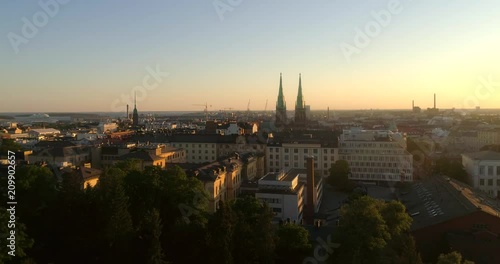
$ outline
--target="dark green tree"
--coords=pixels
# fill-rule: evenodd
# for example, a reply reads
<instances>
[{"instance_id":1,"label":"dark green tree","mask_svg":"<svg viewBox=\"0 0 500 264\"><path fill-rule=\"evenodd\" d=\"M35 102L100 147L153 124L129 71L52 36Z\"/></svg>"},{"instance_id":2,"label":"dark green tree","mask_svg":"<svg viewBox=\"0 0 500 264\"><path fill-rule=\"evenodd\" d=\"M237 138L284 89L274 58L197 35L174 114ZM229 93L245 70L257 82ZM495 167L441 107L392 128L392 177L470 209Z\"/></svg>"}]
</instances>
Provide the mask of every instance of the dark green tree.
<instances>
[{"instance_id":1,"label":"dark green tree","mask_svg":"<svg viewBox=\"0 0 500 264\"><path fill-rule=\"evenodd\" d=\"M8 151L12 151L14 152L22 150L22 146L14 141L13 139L5 139L5 138L1 140L0 149L0 156L7 156Z\"/></svg>"},{"instance_id":2,"label":"dark green tree","mask_svg":"<svg viewBox=\"0 0 500 264\"><path fill-rule=\"evenodd\" d=\"M31 257L36 258L46 255L47 247L52 239L52 223L53 219L49 216L56 204L59 186L57 179L49 168L32 165L16 167L16 200L18 204L23 206L16 206L16 215L26 227L26 232L34 241L33 247L26 251L27 255Z\"/></svg>"},{"instance_id":3,"label":"dark green tree","mask_svg":"<svg viewBox=\"0 0 500 264\"><path fill-rule=\"evenodd\" d=\"M454 251L447 254L441 254L438 258L437 264L474 264L474 262L467 260L463 260L462 255L458 252Z\"/></svg>"},{"instance_id":4,"label":"dark green tree","mask_svg":"<svg viewBox=\"0 0 500 264\"><path fill-rule=\"evenodd\" d=\"M210 219L207 228L207 245L209 249L208 258L208 263L219 263L230 264L234 263L233 258L233 251L234 243L233 243L235 227L235 216L230 205L221 201L219 204L219 208Z\"/></svg>"},{"instance_id":5,"label":"dark green tree","mask_svg":"<svg viewBox=\"0 0 500 264\"><path fill-rule=\"evenodd\" d=\"M412 220L406 213L404 205L396 201L386 202L374 199L368 196L362 196L350 201L349 205L344 205L341 209L339 226L333 235L335 242L340 244L340 250L337 250L333 259L335 263L421 263L420 257L415 247L413 239L409 233Z\"/></svg>"},{"instance_id":6,"label":"dark green tree","mask_svg":"<svg viewBox=\"0 0 500 264\"><path fill-rule=\"evenodd\" d=\"M327 180L328 183L333 186L337 188L338 190L345 191L349 192L353 190L354 186L354 184L349 180L350 168L348 162L344 160L337 160L332 166L330 170L330 174Z\"/></svg>"},{"instance_id":7,"label":"dark green tree","mask_svg":"<svg viewBox=\"0 0 500 264\"><path fill-rule=\"evenodd\" d=\"M442 157L437 160L436 160L435 164L433 168L433 172L436 174L440 174L449 177L467 184L470 184L470 181L468 175L463 166L459 161L454 161L449 159L445 157Z\"/></svg>"},{"instance_id":8,"label":"dark green tree","mask_svg":"<svg viewBox=\"0 0 500 264\"><path fill-rule=\"evenodd\" d=\"M284 224L279 227L276 233L276 249L277 259L279 263L302 263L303 259L311 252L312 246L309 240L309 233L306 229L299 225L295 224Z\"/></svg>"},{"instance_id":9,"label":"dark green tree","mask_svg":"<svg viewBox=\"0 0 500 264\"><path fill-rule=\"evenodd\" d=\"M99 212L98 217L100 221L102 229L102 234L101 241L105 250L104 258L108 261L126 261L129 257L127 253L128 243L130 243L133 233L133 229L131 217L128 210L129 202L129 197L126 195L124 185L124 172L116 168L111 168L103 172L96 187L95 197L98 204Z\"/></svg>"},{"instance_id":10,"label":"dark green tree","mask_svg":"<svg viewBox=\"0 0 500 264\"><path fill-rule=\"evenodd\" d=\"M165 255L161 246L160 240L162 229L161 219L158 210L154 209L147 213L144 219L141 230L141 237L142 243L146 246L146 250L144 258L148 264L161 264L166 263L165 259Z\"/></svg>"},{"instance_id":11,"label":"dark green tree","mask_svg":"<svg viewBox=\"0 0 500 264\"><path fill-rule=\"evenodd\" d=\"M232 207L236 217L236 222L234 238L233 242L234 248L233 254L235 263L272 263L274 259L275 242L274 229L272 222L274 215L267 205L262 203L254 197L248 196L234 200Z\"/></svg>"},{"instance_id":12,"label":"dark green tree","mask_svg":"<svg viewBox=\"0 0 500 264\"><path fill-rule=\"evenodd\" d=\"M26 251L32 247L33 243L33 239L28 237L26 233L26 228L24 224L20 222L19 216L15 218L15 221L9 222L11 220L10 216L10 212L4 207L0 207L0 223L2 223L0 226L0 239L5 242L0 253L0 263L13 263L14 259L19 260L28 259ZM12 253L16 256L14 257L8 253L13 250L9 248L10 240L8 240L11 230L14 230L15 234L15 249Z\"/></svg>"}]
</instances>

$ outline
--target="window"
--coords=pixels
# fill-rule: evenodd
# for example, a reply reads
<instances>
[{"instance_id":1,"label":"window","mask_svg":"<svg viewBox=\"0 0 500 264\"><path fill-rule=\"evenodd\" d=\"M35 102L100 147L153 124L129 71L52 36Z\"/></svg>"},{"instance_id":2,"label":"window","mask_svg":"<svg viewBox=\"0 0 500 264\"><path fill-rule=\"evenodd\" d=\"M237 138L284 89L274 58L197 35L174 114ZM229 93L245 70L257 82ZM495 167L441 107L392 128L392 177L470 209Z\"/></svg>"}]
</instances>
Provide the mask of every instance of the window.
<instances>
[{"instance_id":1,"label":"window","mask_svg":"<svg viewBox=\"0 0 500 264\"><path fill-rule=\"evenodd\" d=\"M480 166L479 169L479 175L484 175L484 170L485 172L484 166Z\"/></svg>"},{"instance_id":2,"label":"window","mask_svg":"<svg viewBox=\"0 0 500 264\"><path fill-rule=\"evenodd\" d=\"M493 166L488 166L488 175L493 175Z\"/></svg>"},{"instance_id":3,"label":"window","mask_svg":"<svg viewBox=\"0 0 500 264\"><path fill-rule=\"evenodd\" d=\"M303 151L305 155L306 154L308 153L308 149L304 149Z\"/></svg>"},{"instance_id":4,"label":"window","mask_svg":"<svg viewBox=\"0 0 500 264\"><path fill-rule=\"evenodd\" d=\"M497 176L500 175L500 166L497 166L496 169L496 174Z\"/></svg>"},{"instance_id":5,"label":"window","mask_svg":"<svg viewBox=\"0 0 500 264\"><path fill-rule=\"evenodd\" d=\"M294 151L294 153L298 153L298 149L295 148Z\"/></svg>"},{"instance_id":6,"label":"window","mask_svg":"<svg viewBox=\"0 0 500 264\"><path fill-rule=\"evenodd\" d=\"M318 149L313 149L313 153L316 154L318 153Z\"/></svg>"},{"instance_id":7,"label":"window","mask_svg":"<svg viewBox=\"0 0 500 264\"><path fill-rule=\"evenodd\" d=\"M488 186L493 186L493 179L488 179Z\"/></svg>"},{"instance_id":8,"label":"window","mask_svg":"<svg viewBox=\"0 0 500 264\"><path fill-rule=\"evenodd\" d=\"M484 179L480 179L479 185L482 186L484 186Z\"/></svg>"}]
</instances>

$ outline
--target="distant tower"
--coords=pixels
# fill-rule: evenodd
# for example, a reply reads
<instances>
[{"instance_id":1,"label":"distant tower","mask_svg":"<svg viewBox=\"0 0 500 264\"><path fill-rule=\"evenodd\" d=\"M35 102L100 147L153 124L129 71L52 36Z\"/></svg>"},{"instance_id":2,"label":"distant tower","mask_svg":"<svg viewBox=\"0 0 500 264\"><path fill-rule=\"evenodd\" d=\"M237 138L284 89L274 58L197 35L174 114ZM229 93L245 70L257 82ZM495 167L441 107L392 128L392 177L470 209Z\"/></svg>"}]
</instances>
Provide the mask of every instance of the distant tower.
<instances>
[{"instance_id":1,"label":"distant tower","mask_svg":"<svg viewBox=\"0 0 500 264\"><path fill-rule=\"evenodd\" d=\"M136 105L136 94L134 94L134 102L133 119L133 125L134 127L138 126L138 122L139 116L138 118L138 113Z\"/></svg>"},{"instance_id":2,"label":"distant tower","mask_svg":"<svg viewBox=\"0 0 500 264\"><path fill-rule=\"evenodd\" d=\"M126 119L129 120L129 106L127 103L126 108Z\"/></svg>"},{"instance_id":3,"label":"distant tower","mask_svg":"<svg viewBox=\"0 0 500 264\"><path fill-rule=\"evenodd\" d=\"M285 98L283 94L282 79L282 74L280 73L279 93L278 96L276 106L276 119L275 123L276 127L283 127L287 122L286 105Z\"/></svg>"},{"instance_id":4,"label":"distant tower","mask_svg":"<svg viewBox=\"0 0 500 264\"><path fill-rule=\"evenodd\" d=\"M302 94L301 75L300 73L299 76L299 85L297 99L295 107L295 125L300 126L305 126L306 124L306 111L305 102Z\"/></svg>"},{"instance_id":5,"label":"distant tower","mask_svg":"<svg viewBox=\"0 0 500 264\"><path fill-rule=\"evenodd\" d=\"M434 107L432 108L436 109L436 95L434 92Z\"/></svg>"}]
</instances>

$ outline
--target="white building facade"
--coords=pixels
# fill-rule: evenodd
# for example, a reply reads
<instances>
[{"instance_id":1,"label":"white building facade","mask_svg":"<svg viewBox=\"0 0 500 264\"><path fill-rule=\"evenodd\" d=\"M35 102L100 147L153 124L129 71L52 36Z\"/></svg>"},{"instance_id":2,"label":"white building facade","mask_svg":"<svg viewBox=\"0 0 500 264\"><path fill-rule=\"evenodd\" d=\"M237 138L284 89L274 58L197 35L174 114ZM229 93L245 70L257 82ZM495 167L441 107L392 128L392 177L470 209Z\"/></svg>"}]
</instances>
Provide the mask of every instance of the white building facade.
<instances>
[{"instance_id":1,"label":"white building facade","mask_svg":"<svg viewBox=\"0 0 500 264\"><path fill-rule=\"evenodd\" d=\"M278 222L280 220L287 220L299 222L302 220L305 201L304 191L305 193L305 185L299 182L299 176L296 174L288 174L284 171L278 172L271 172L267 174L258 181L258 190L255 195L256 198L268 205L275 215L274 222Z\"/></svg>"},{"instance_id":2,"label":"white building facade","mask_svg":"<svg viewBox=\"0 0 500 264\"><path fill-rule=\"evenodd\" d=\"M339 148L338 153L339 159L347 161L349 164L351 172L350 179L356 181L379 182L393 182L397 181L406 182L413 182L413 155L406 150L406 138L404 134L396 133L386 130L364 130L355 128L350 130L344 130L339 139Z\"/></svg>"},{"instance_id":3,"label":"white building facade","mask_svg":"<svg viewBox=\"0 0 500 264\"><path fill-rule=\"evenodd\" d=\"M477 188L487 193L492 197L497 197L500 193L500 153L491 151L481 151L478 152L462 154L462 164L467 172L470 180L474 188Z\"/></svg>"},{"instance_id":4,"label":"white building facade","mask_svg":"<svg viewBox=\"0 0 500 264\"><path fill-rule=\"evenodd\" d=\"M329 176L329 171L332 165L338 158L338 149L333 147L324 147L320 144L285 143L281 144L271 145L266 146L266 163L267 172L278 172L283 169L287 169L291 168L298 169L306 169L306 157L313 156L315 161L314 166L318 176L327 177Z\"/></svg>"}]
</instances>

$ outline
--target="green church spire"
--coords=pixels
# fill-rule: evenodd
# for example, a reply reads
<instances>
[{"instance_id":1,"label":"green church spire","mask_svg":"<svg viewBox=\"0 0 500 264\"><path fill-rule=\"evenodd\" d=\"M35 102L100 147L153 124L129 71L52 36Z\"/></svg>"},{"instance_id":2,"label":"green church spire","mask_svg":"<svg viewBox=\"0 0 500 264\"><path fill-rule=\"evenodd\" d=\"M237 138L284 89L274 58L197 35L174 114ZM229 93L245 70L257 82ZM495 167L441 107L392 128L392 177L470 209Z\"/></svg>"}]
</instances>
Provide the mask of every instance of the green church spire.
<instances>
[{"instance_id":1,"label":"green church spire","mask_svg":"<svg viewBox=\"0 0 500 264\"><path fill-rule=\"evenodd\" d=\"M302 93L301 76L301 74L299 74L299 85L297 99L296 104L296 108L304 109L305 108L305 104Z\"/></svg>"},{"instance_id":2,"label":"green church spire","mask_svg":"<svg viewBox=\"0 0 500 264\"><path fill-rule=\"evenodd\" d=\"M277 101L276 105L276 109L286 109L286 105L285 98L283 94L282 79L282 73L280 73L280 77L279 92Z\"/></svg>"}]
</instances>

